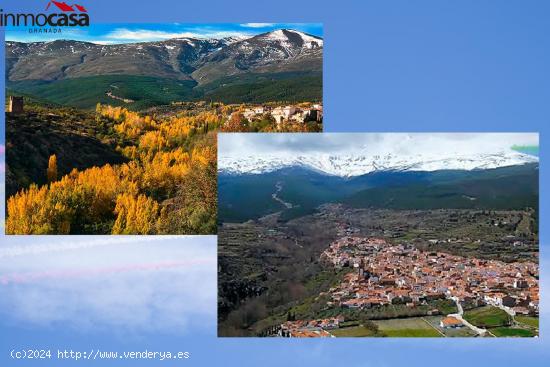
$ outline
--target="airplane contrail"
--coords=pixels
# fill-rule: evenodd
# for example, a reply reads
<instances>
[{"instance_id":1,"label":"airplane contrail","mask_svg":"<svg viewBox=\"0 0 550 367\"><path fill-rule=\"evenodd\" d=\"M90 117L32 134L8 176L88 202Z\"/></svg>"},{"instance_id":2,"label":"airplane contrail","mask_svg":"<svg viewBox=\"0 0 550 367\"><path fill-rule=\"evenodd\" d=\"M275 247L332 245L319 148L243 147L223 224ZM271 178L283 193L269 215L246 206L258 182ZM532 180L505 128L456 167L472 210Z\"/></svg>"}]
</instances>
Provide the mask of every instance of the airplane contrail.
<instances>
[{"instance_id":1,"label":"airplane contrail","mask_svg":"<svg viewBox=\"0 0 550 367\"><path fill-rule=\"evenodd\" d=\"M76 269L29 272L0 275L0 284L3 285L28 283L41 280L50 279L72 279L80 277L86 277L102 275L106 275L136 271L165 270L176 268L215 263L215 258L198 258L198 259L183 261L175 261L126 265L106 267L82 269Z\"/></svg>"}]
</instances>

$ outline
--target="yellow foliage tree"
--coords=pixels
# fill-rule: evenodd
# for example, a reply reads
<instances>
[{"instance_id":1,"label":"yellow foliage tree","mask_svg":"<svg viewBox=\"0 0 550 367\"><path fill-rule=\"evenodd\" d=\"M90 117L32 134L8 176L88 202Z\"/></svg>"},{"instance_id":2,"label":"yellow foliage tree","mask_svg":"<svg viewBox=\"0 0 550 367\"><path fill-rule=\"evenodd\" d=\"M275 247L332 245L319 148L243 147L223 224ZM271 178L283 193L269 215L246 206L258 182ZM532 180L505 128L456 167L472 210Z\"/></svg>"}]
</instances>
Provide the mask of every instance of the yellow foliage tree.
<instances>
[{"instance_id":1,"label":"yellow foliage tree","mask_svg":"<svg viewBox=\"0 0 550 367\"><path fill-rule=\"evenodd\" d=\"M72 213L71 209L61 203L56 203L51 201L48 194L49 192L47 186L43 186L39 188L35 185L31 185L28 190L16 194L8 199L7 205L9 214L6 223L6 234L47 234L51 233L62 234L66 234L70 232L70 217Z\"/></svg>"},{"instance_id":2,"label":"yellow foliage tree","mask_svg":"<svg viewBox=\"0 0 550 367\"><path fill-rule=\"evenodd\" d=\"M47 178L48 182L53 182L57 180L57 159L55 154L54 154L49 157L49 158L47 170Z\"/></svg>"},{"instance_id":3,"label":"yellow foliage tree","mask_svg":"<svg viewBox=\"0 0 550 367\"><path fill-rule=\"evenodd\" d=\"M155 233L160 212L158 203L150 198L140 195L136 197L130 194L120 194L117 198L115 211L118 215L112 230L112 234L151 234Z\"/></svg>"},{"instance_id":4,"label":"yellow foliage tree","mask_svg":"<svg viewBox=\"0 0 550 367\"><path fill-rule=\"evenodd\" d=\"M116 149L131 161L126 163L93 167L81 171L75 170L58 179L56 155L49 157L47 173L49 184L41 187L34 185L8 198L6 232L12 234L78 233L152 234L157 233L211 233L215 232L216 196L216 135L208 131L221 125L222 116L212 112L202 112L195 114L184 112L161 119L152 116L144 115L123 108L97 104L96 109L98 116L115 120L114 129L120 136L123 144Z\"/></svg>"}]
</instances>

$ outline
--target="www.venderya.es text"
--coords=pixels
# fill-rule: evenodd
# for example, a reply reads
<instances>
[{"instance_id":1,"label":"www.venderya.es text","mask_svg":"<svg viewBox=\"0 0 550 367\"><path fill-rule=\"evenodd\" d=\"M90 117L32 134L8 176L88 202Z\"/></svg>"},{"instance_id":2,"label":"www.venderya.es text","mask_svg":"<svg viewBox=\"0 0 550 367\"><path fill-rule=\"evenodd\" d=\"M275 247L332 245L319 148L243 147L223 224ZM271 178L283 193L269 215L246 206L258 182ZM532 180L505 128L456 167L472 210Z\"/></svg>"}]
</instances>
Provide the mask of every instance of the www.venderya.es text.
<instances>
[{"instance_id":1,"label":"www.venderya.es text","mask_svg":"<svg viewBox=\"0 0 550 367\"><path fill-rule=\"evenodd\" d=\"M15 360L32 359L87 360L122 359L142 359L161 360L165 360L190 359L192 353L184 351L177 351L173 352L167 351L151 351L147 350L139 351L104 351L97 349L93 349L86 351L81 350L63 349L51 350L53 349L12 349L10 352L10 357Z\"/></svg>"}]
</instances>

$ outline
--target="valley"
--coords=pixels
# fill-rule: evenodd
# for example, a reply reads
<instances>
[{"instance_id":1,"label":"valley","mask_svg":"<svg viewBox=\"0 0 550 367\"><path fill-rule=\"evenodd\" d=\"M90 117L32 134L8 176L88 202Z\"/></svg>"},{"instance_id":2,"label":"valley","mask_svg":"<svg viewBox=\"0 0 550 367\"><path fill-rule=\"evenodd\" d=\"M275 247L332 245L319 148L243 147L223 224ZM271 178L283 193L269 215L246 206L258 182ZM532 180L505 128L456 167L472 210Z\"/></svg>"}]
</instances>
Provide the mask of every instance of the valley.
<instances>
[{"instance_id":1,"label":"valley","mask_svg":"<svg viewBox=\"0 0 550 367\"><path fill-rule=\"evenodd\" d=\"M496 267L518 266L525 277L532 275L528 293L518 292L529 297L515 310L531 317L539 312L537 308L529 310L528 304L538 304L538 248L536 226L528 234L517 230L523 220L530 217L530 212L514 211L493 211L489 212L465 210L406 211L379 209L356 209L337 204L321 206L317 213L283 222L275 214L244 223L224 223L219 229L219 336L300 336L304 333L319 336L473 336L479 335L461 324L458 329L439 326L443 319L457 311L453 297L459 293L444 294L448 286L437 280L430 297L426 296L427 289L432 289L417 276L409 281L404 279L404 264L397 266L397 260L372 257L379 250L381 255L404 252L414 268L426 270L420 263L420 254L424 254L432 269L436 264L459 272L458 280L465 277L465 269L458 265L444 264L452 259L460 264L476 262L475 270L480 272L480 264ZM461 305L467 310L476 310L488 303L500 308L498 301L470 295L473 287L459 296ZM533 328L505 322L492 327L509 328L511 333L533 335ZM415 318L421 321L409 330L401 330L395 326L385 326L391 319L402 323ZM405 283L413 285L423 283L416 290L420 298L399 299L397 294L410 298L414 291L406 289ZM506 227L493 225L505 219L515 218L514 226ZM387 278L403 279L404 284L392 289ZM472 231L467 218L476 218L476 231ZM499 286L493 290L495 295L505 290ZM392 274L401 271L400 275L379 275L388 271ZM429 280L438 278L427 274ZM492 336L484 331L482 336Z\"/></svg>"},{"instance_id":2,"label":"valley","mask_svg":"<svg viewBox=\"0 0 550 367\"><path fill-rule=\"evenodd\" d=\"M219 222L245 221L251 219L257 219L265 215L282 211L280 218L284 221L302 215L314 213L319 205L332 202L345 204L357 208L381 208L405 210L423 209L430 210L449 208L490 210L501 209L522 209L527 206L536 209L538 205L538 163L532 163L481 170L439 170L431 172L421 171L382 170L351 177L332 176L301 165L282 168L271 171L266 171L238 173L227 168L226 164L222 159L219 164L219 190L221 198L219 204ZM286 210L272 201L270 189L278 182L284 183L285 191L280 196L283 200L293 203L295 207ZM248 196L242 197L239 192L247 192ZM532 217L537 220L536 210Z\"/></svg>"}]
</instances>

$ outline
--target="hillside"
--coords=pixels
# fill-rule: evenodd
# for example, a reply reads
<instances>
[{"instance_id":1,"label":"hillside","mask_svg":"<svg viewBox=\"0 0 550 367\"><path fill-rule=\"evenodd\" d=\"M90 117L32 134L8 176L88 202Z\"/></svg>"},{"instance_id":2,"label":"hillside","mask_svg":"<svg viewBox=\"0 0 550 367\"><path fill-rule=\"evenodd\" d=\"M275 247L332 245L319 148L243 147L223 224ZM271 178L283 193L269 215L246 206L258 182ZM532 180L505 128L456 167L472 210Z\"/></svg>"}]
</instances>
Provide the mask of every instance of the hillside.
<instances>
[{"instance_id":1,"label":"hillside","mask_svg":"<svg viewBox=\"0 0 550 367\"><path fill-rule=\"evenodd\" d=\"M423 209L448 208L453 209L522 209L526 207L538 208L538 163L484 170L440 170L432 172L419 172L383 171L350 178L329 175L305 168L285 168L261 174L228 174L223 172L219 173L219 222L242 222L282 210L282 219L288 219L313 212L318 205L329 202L341 202L356 208ZM278 183L282 188L278 195L282 200L293 204L293 208L287 208L272 197Z\"/></svg>"},{"instance_id":2,"label":"hillside","mask_svg":"<svg viewBox=\"0 0 550 367\"><path fill-rule=\"evenodd\" d=\"M283 210L287 213L304 213L309 212L322 203L342 198L348 189L344 184L344 180L336 177L325 176L306 170L289 168L260 175L228 175L220 173L218 177L219 203L218 221L223 222L243 222L249 219L255 219L262 216ZM286 208L281 202L274 200L272 196L277 190L277 184L281 187L278 195L293 206L293 208Z\"/></svg>"},{"instance_id":3,"label":"hillside","mask_svg":"<svg viewBox=\"0 0 550 367\"><path fill-rule=\"evenodd\" d=\"M322 76L318 73L280 73L278 74L249 74L237 77L227 77L200 87L192 80L178 80L146 76L124 75L105 75L63 79L54 81L32 80L17 81L8 83L8 89L15 94L26 94L38 97L52 103L65 105L83 109L93 109L98 102L104 104L123 107L133 110L142 110L150 107L169 104L174 101L196 101L207 100L226 103L261 103L275 101L297 102L306 101L322 101ZM132 102L125 102L120 99L128 99Z\"/></svg>"},{"instance_id":4,"label":"hillside","mask_svg":"<svg viewBox=\"0 0 550 367\"><path fill-rule=\"evenodd\" d=\"M365 207L395 209L440 209L444 208L463 209L492 209L496 210L509 209L538 208L538 165L531 164L524 166L510 167L484 171L474 172L464 176L446 177L442 174L435 176L423 184L413 183L409 185L394 187L376 187L360 191L343 201L353 207Z\"/></svg>"},{"instance_id":5,"label":"hillside","mask_svg":"<svg viewBox=\"0 0 550 367\"><path fill-rule=\"evenodd\" d=\"M133 110L139 110L161 104L168 104L172 101L194 99L193 87L196 84L192 81L181 81L163 78L143 76L121 75L102 75L78 78L72 78L53 81L31 80L12 82L8 84L8 88L14 93L23 93L40 97L54 103L84 109L93 109L97 103L107 104L115 106L131 106ZM128 103L116 98L109 97L108 92L116 97L133 100Z\"/></svg>"},{"instance_id":6,"label":"hillside","mask_svg":"<svg viewBox=\"0 0 550 367\"><path fill-rule=\"evenodd\" d=\"M25 101L25 113L17 115L7 112L6 158L7 196L6 234L211 234L216 232L216 138L213 131L218 129L222 117L206 110L190 110L159 114L139 114L123 108L98 104L95 113L60 106L40 104L27 97Z\"/></svg>"},{"instance_id":7,"label":"hillside","mask_svg":"<svg viewBox=\"0 0 550 367\"><path fill-rule=\"evenodd\" d=\"M34 103L28 103L24 114L16 115L6 113L6 195L11 196L21 189L26 188L32 183L41 185L46 183L46 171L49 156L56 153L59 177L69 173L72 169L82 170L94 166L102 166L106 164L119 164L127 161L126 157L116 150L117 139L114 130L114 122L108 119L99 117L92 113L59 106L45 106Z\"/></svg>"}]
</instances>

